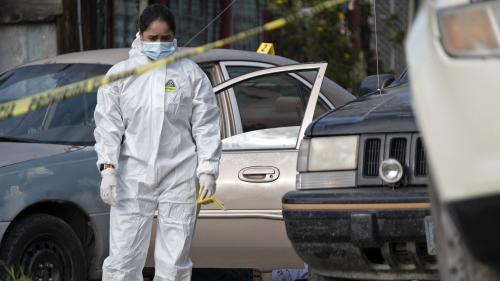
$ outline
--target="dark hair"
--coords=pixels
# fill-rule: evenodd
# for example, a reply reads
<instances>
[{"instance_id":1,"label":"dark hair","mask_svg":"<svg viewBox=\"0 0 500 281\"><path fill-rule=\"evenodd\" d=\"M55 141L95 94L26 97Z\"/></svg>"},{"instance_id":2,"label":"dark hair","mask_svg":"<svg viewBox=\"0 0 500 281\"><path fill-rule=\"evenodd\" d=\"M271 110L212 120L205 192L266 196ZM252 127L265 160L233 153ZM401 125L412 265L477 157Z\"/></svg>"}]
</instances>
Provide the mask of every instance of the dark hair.
<instances>
[{"instance_id":1,"label":"dark hair","mask_svg":"<svg viewBox=\"0 0 500 281\"><path fill-rule=\"evenodd\" d=\"M168 24L168 25L174 34L176 33L176 29L175 18L173 14L165 5L159 4L154 4L145 8L141 14L138 21L139 30L141 34L149 27L151 23L157 20L160 20Z\"/></svg>"}]
</instances>

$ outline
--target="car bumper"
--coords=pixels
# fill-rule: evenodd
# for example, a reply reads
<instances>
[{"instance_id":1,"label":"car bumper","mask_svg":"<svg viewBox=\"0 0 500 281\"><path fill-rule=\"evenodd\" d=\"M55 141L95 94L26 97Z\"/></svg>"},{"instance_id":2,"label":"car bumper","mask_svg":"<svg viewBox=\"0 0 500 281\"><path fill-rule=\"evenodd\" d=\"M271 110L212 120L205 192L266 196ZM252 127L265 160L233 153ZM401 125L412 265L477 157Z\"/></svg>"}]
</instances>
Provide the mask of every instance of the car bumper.
<instances>
[{"instance_id":1,"label":"car bumper","mask_svg":"<svg viewBox=\"0 0 500 281\"><path fill-rule=\"evenodd\" d=\"M436 259L427 253L426 233L424 219L430 215L430 207L428 195L422 188L409 188L393 190L388 188L356 188L356 189L301 191L288 192L283 198L283 212L288 236L298 254L311 268L316 274L340 278L371 279L410 279L429 280L438 279Z\"/></svg>"}]
</instances>

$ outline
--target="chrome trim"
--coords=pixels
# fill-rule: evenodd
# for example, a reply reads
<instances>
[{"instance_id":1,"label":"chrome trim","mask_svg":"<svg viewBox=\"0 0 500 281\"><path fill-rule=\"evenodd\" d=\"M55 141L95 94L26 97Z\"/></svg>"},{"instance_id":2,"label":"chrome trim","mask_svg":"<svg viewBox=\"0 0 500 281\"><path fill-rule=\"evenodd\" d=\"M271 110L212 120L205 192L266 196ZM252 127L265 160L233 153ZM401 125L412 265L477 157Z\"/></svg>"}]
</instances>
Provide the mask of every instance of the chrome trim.
<instances>
[{"instance_id":1,"label":"chrome trim","mask_svg":"<svg viewBox=\"0 0 500 281\"><path fill-rule=\"evenodd\" d=\"M275 67L277 66L272 64L259 62L241 61L221 61L220 64L221 65L224 72L223 73L225 80L230 80L229 75L227 71L226 66L250 66L266 68ZM305 85L310 89L312 89L312 84L303 78L299 75L294 73L290 73L288 74L298 80ZM330 109L331 110L335 108L335 107L330 100L328 100L320 91L319 96L323 102L324 101Z\"/></svg>"},{"instance_id":2,"label":"chrome trim","mask_svg":"<svg viewBox=\"0 0 500 281\"><path fill-rule=\"evenodd\" d=\"M260 219L283 220L282 210L228 210L222 211L224 210L201 209L199 213L198 218L208 218L212 219L231 218L241 218ZM158 210L156 210L153 217L158 218Z\"/></svg>"},{"instance_id":3,"label":"chrome trim","mask_svg":"<svg viewBox=\"0 0 500 281\"><path fill-rule=\"evenodd\" d=\"M204 210L202 209L199 214L198 218L212 218L216 219L225 218L241 218L260 219L283 220L282 210L228 210L224 211L218 210Z\"/></svg>"},{"instance_id":4,"label":"chrome trim","mask_svg":"<svg viewBox=\"0 0 500 281\"><path fill-rule=\"evenodd\" d=\"M314 204L316 203L308 204L282 204L283 210L299 210L303 211L320 210L350 211L363 211L386 210L411 210L420 209L427 210L431 208L431 204L426 202L409 202L407 203L348 203L320 204L322 203Z\"/></svg>"},{"instance_id":5,"label":"chrome trim","mask_svg":"<svg viewBox=\"0 0 500 281\"><path fill-rule=\"evenodd\" d=\"M239 107L237 106L237 102L233 88L230 88L226 91L228 92L229 100L230 107L229 107L232 112L233 116L233 121L235 128L236 134L240 134L243 133L241 118L240 112L239 111ZM224 80L222 81L225 81L218 85L220 85L227 81L231 80L227 70L225 66L226 64L223 62L219 62L220 66L223 76ZM216 88L217 86L214 87L214 92L217 94Z\"/></svg>"},{"instance_id":6,"label":"chrome trim","mask_svg":"<svg viewBox=\"0 0 500 281\"><path fill-rule=\"evenodd\" d=\"M279 178L280 172L278 168L270 166L252 166L241 169L238 174L238 178L242 181L254 183L267 183L275 181ZM257 175L262 175L262 178L253 178L248 176L255 176Z\"/></svg>"},{"instance_id":7,"label":"chrome trim","mask_svg":"<svg viewBox=\"0 0 500 281\"><path fill-rule=\"evenodd\" d=\"M300 173L296 175L296 186L297 190L320 189L336 188L355 187L356 185L356 170L350 171L340 171L318 172L312 172Z\"/></svg>"},{"instance_id":8,"label":"chrome trim","mask_svg":"<svg viewBox=\"0 0 500 281\"><path fill-rule=\"evenodd\" d=\"M307 64L299 64L283 66L276 67L264 69L253 72L236 77L230 80L224 82L214 87L214 92L218 93L217 92L225 90L230 87L234 84L253 78L270 74L285 72L312 70L318 69L321 75L318 75L315 82L315 87L313 87L313 92L316 88L321 86L316 85L318 81L319 76L321 76L321 81L324 76L324 70L326 70L327 63L309 63ZM309 101L308 105L311 103Z\"/></svg>"},{"instance_id":9,"label":"chrome trim","mask_svg":"<svg viewBox=\"0 0 500 281\"><path fill-rule=\"evenodd\" d=\"M224 76L226 79L227 80L231 79L227 71L226 66L250 66L266 68L274 67L277 66L272 64L259 62L247 61L221 61L220 64L224 69L226 71Z\"/></svg>"},{"instance_id":10,"label":"chrome trim","mask_svg":"<svg viewBox=\"0 0 500 281\"><path fill-rule=\"evenodd\" d=\"M312 121L318 98L318 96L324 77L328 63L317 63L315 64L311 64L309 69L318 69L318 71L314 85L311 91L310 95L304 116L299 133L297 144L296 148L299 149L300 143L302 139L308 124L310 124Z\"/></svg>"}]
</instances>

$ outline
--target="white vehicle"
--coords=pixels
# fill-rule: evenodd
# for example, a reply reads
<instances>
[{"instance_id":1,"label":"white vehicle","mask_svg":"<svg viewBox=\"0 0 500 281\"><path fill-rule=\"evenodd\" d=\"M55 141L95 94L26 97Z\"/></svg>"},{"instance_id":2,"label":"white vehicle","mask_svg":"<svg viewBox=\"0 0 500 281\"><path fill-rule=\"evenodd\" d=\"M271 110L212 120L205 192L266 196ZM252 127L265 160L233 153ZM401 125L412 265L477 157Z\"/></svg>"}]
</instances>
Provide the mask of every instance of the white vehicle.
<instances>
[{"instance_id":1,"label":"white vehicle","mask_svg":"<svg viewBox=\"0 0 500 281\"><path fill-rule=\"evenodd\" d=\"M412 88L414 109L427 149L429 161L432 165L434 202L433 208L441 276L443 280L498 280L496 272L500 267L500 225L498 218L500 207L500 127L498 123L500 119L500 78L500 1L435 0L424 2L406 42L406 50Z\"/></svg>"}]
</instances>

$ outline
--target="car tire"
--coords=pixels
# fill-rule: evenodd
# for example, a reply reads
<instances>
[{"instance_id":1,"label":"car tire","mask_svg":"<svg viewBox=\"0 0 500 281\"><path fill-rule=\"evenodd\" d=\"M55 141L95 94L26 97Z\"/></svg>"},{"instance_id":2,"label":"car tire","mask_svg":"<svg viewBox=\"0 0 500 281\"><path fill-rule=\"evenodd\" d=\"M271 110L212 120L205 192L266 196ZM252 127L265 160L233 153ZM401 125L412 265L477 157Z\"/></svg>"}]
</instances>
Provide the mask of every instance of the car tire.
<instances>
[{"instance_id":1,"label":"car tire","mask_svg":"<svg viewBox=\"0 0 500 281\"><path fill-rule=\"evenodd\" d=\"M437 192L433 183L429 189L431 199L432 211L432 215L435 225L435 233L439 270L442 281L474 281L478 280L491 281L496 281L500 279L497 273L489 267L481 263L474 258L469 251L449 213L446 207L440 204Z\"/></svg>"},{"instance_id":2,"label":"car tire","mask_svg":"<svg viewBox=\"0 0 500 281\"><path fill-rule=\"evenodd\" d=\"M86 281L87 275L87 264L82 244L78 237L71 227L64 221L54 216L43 214L32 214L14 223L4 239L0 249L0 259L20 273L19 269L33 280L54 281Z\"/></svg>"}]
</instances>

